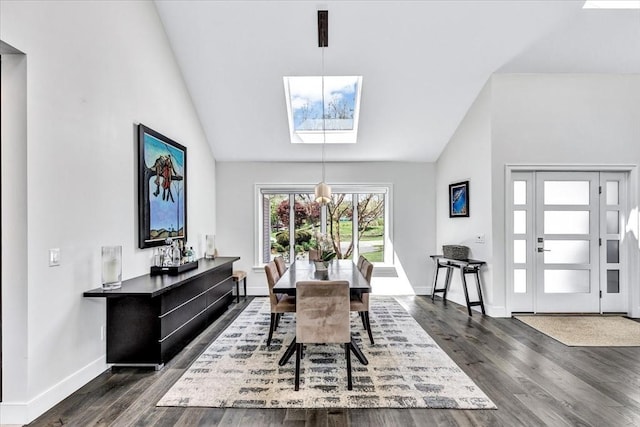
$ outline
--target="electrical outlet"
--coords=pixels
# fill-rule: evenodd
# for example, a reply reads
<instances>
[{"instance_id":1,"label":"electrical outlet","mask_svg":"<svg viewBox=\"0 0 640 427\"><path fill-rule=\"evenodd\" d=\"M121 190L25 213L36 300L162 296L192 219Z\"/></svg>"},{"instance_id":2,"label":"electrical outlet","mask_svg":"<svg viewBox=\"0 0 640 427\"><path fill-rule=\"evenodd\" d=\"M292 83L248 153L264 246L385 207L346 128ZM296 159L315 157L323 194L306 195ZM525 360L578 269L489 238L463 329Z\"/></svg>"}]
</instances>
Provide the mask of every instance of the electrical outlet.
<instances>
[{"instance_id":1,"label":"electrical outlet","mask_svg":"<svg viewBox=\"0 0 640 427\"><path fill-rule=\"evenodd\" d=\"M52 248L50 249L49 250L49 266L51 267L60 265L60 249L58 248Z\"/></svg>"},{"instance_id":2,"label":"electrical outlet","mask_svg":"<svg viewBox=\"0 0 640 427\"><path fill-rule=\"evenodd\" d=\"M475 243L482 244L486 243L485 242L485 235L483 234L479 234L475 236Z\"/></svg>"}]
</instances>

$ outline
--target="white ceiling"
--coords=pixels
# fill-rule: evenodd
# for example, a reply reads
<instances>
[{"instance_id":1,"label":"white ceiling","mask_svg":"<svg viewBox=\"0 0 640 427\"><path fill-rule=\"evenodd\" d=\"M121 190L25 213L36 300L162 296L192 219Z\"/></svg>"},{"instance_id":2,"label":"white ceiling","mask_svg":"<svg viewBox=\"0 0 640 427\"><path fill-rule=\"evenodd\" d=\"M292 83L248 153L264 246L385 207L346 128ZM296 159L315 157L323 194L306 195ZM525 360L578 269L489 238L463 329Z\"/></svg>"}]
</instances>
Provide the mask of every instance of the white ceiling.
<instances>
[{"instance_id":1,"label":"white ceiling","mask_svg":"<svg viewBox=\"0 0 640 427\"><path fill-rule=\"evenodd\" d=\"M156 0L156 5L215 157L220 161L316 161L320 159L321 145L290 144L282 77L290 75L318 75L322 73L321 49L317 41L317 9L329 9L329 47L325 49L325 75L363 75L359 137L356 145L326 145L326 161L435 161L453 134L482 87L494 72L640 73L640 11L583 10L581 0L558 0L342 1L222 1Z\"/></svg>"}]
</instances>

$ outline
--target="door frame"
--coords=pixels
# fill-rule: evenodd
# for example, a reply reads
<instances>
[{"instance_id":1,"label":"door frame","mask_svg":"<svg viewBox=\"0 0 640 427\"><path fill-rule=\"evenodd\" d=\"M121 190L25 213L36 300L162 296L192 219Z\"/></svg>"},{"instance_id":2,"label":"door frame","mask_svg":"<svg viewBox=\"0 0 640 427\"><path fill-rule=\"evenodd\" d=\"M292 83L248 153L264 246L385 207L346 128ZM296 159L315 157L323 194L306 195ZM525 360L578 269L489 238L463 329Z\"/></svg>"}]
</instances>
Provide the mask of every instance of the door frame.
<instances>
[{"instance_id":1,"label":"door frame","mask_svg":"<svg viewBox=\"0 0 640 427\"><path fill-rule=\"evenodd\" d=\"M511 213L513 204L513 192L510 186L513 173L518 172L622 172L627 174L626 196L627 200L627 223L625 235L635 235L636 243L640 238L638 201L638 166L630 164L611 165L581 164L505 164L504 193L505 197L504 212L504 233L503 246L504 276L505 307L507 316L511 316L513 312L513 279L512 275L513 265L508 249L512 243L513 218ZM622 239L620 250L620 255L626 262L624 277L628 286L628 301L626 315L633 317L640 317L640 286L637 279L640 274L640 251L634 249L630 237Z\"/></svg>"}]
</instances>

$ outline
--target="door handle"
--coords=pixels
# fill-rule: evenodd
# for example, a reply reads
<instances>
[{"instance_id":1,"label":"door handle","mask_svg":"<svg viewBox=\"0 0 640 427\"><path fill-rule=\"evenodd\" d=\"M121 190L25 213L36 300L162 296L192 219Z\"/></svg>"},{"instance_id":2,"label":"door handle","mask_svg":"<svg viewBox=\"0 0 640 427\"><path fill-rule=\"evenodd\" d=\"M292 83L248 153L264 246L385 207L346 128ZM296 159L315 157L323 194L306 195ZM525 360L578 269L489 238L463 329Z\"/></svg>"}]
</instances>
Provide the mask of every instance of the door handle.
<instances>
[{"instance_id":1,"label":"door handle","mask_svg":"<svg viewBox=\"0 0 640 427\"><path fill-rule=\"evenodd\" d=\"M540 247L536 249L538 250L537 251L541 253L541 252L550 251L552 250L545 249L541 247Z\"/></svg>"}]
</instances>

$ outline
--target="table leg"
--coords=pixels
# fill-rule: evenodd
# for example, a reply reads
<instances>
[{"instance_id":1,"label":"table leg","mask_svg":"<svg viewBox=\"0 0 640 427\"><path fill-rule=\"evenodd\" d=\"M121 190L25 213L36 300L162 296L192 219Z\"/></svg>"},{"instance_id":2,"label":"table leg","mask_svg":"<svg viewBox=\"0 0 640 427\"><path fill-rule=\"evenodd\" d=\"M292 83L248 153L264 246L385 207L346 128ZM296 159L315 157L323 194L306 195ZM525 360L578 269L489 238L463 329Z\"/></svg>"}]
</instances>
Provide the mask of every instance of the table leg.
<instances>
[{"instance_id":1,"label":"table leg","mask_svg":"<svg viewBox=\"0 0 640 427\"><path fill-rule=\"evenodd\" d=\"M465 270L464 268L460 268L461 276L462 287L463 287L465 298L469 316L472 316L472 312L469 299L466 280L465 275Z\"/></svg>"},{"instance_id":2,"label":"table leg","mask_svg":"<svg viewBox=\"0 0 640 427\"><path fill-rule=\"evenodd\" d=\"M435 300L436 288L437 284L438 274L440 267L439 261L438 263L436 259L435 271L434 274L432 289L432 293L431 298L433 302Z\"/></svg>"},{"instance_id":3,"label":"table leg","mask_svg":"<svg viewBox=\"0 0 640 427\"><path fill-rule=\"evenodd\" d=\"M485 315L485 311L482 293L479 274L479 270L480 269L476 268L474 270L474 274L476 282L478 296L482 314Z\"/></svg>"},{"instance_id":4,"label":"table leg","mask_svg":"<svg viewBox=\"0 0 640 427\"><path fill-rule=\"evenodd\" d=\"M447 266L447 270L445 278L445 285L443 295L443 302L447 303L446 302L446 299L448 291L450 287L451 279L452 275L453 267Z\"/></svg>"}]
</instances>

